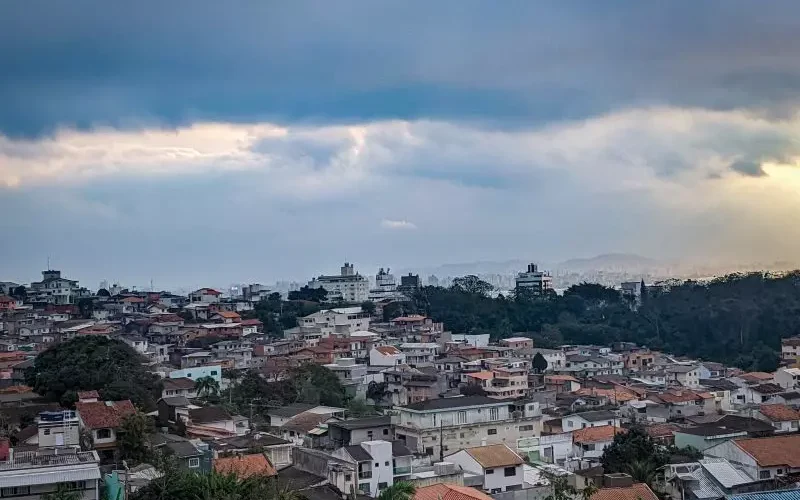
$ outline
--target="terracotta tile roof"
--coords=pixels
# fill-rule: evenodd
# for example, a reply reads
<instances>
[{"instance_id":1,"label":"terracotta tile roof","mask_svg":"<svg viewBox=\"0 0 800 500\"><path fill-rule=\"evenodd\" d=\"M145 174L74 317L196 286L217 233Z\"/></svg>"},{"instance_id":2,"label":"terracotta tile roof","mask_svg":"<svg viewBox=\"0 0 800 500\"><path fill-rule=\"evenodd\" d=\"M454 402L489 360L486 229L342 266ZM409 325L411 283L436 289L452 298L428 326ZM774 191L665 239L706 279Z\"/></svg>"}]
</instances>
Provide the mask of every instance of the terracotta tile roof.
<instances>
[{"instance_id":1,"label":"terracotta tile roof","mask_svg":"<svg viewBox=\"0 0 800 500\"><path fill-rule=\"evenodd\" d=\"M738 378L748 381L764 381L773 379L773 374L768 373L764 372L749 372L738 375Z\"/></svg>"},{"instance_id":2,"label":"terracotta tile roof","mask_svg":"<svg viewBox=\"0 0 800 500\"><path fill-rule=\"evenodd\" d=\"M483 380L491 380L494 376L492 372L490 371L483 371L479 372L471 373L466 373L465 376L472 378Z\"/></svg>"},{"instance_id":3,"label":"terracotta tile roof","mask_svg":"<svg viewBox=\"0 0 800 500\"><path fill-rule=\"evenodd\" d=\"M764 438L742 439L733 441L737 446L750 455L757 461L760 467L769 467L787 465L792 468L796 468L800 467L800 434L793 434L791 435L766 437Z\"/></svg>"},{"instance_id":4,"label":"terracotta tile roof","mask_svg":"<svg viewBox=\"0 0 800 500\"><path fill-rule=\"evenodd\" d=\"M257 319L249 319L241 321L241 325L244 326L258 326L263 325L261 321Z\"/></svg>"},{"instance_id":5,"label":"terracotta tile roof","mask_svg":"<svg viewBox=\"0 0 800 500\"><path fill-rule=\"evenodd\" d=\"M230 319L236 319L241 317L238 313L230 311L220 311L216 314L223 318Z\"/></svg>"},{"instance_id":6,"label":"terracotta tile roof","mask_svg":"<svg viewBox=\"0 0 800 500\"><path fill-rule=\"evenodd\" d=\"M546 375L545 378L545 382L558 381L565 381L578 382L578 381L575 377L568 375Z\"/></svg>"},{"instance_id":7,"label":"terracotta tile roof","mask_svg":"<svg viewBox=\"0 0 800 500\"><path fill-rule=\"evenodd\" d=\"M698 399L706 399L696 392L689 390L673 390L671 391L667 391L657 394L658 398L667 403L681 403L694 401Z\"/></svg>"},{"instance_id":8,"label":"terracotta tile roof","mask_svg":"<svg viewBox=\"0 0 800 500\"><path fill-rule=\"evenodd\" d=\"M621 428L609 425L603 425L605 426L589 427L577 430L572 433L574 443L593 443L611 441L613 440L615 435L626 432L626 430Z\"/></svg>"},{"instance_id":9,"label":"terracotta tile roof","mask_svg":"<svg viewBox=\"0 0 800 500\"><path fill-rule=\"evenodd\" d=\"M759 409L760 413L769 419L774 422L795 421L800 419L800 412L784 404L769 404L765 405L761 405Z\"/></svg>"},{"instance_id":10,"label":"terracotta tile roof","mask_svg":"<svg viewBox=\"0 0 800 500\"><path fill-rule=\"evenodd\" d=\"M163 384L165 390L190 389L195 388L196 384L193 380L185 377L179 378L166 378L162 380Z\"/></svg>"},{"instance_id":11,"label":"terracotta tile roof","mask_svg":"<svg viewBox=\"0 0 800 500\"><path fill-rule=\"evenodd\" d=\"M6 295L0 295L0 303L16 303L16 299Z\"/></svg>"},{"instance_id":12,"label":"terracotta tile roof","mask_svg":"<svg viewBox=\"0 0 800 500\"><path fill-rule=\"evenodd\" d=\"M521 457L504 444L489 445L471 448L463 450L467 453L484 468L493 468L520 465L524 463Z\"/></svg>"},{"instance_id":13,"label":"terracotta tile roof","mask_svg":"<svg viewBox=\"0 0 800 500\"><path fill-rule=\"evenodd\" d=\"M332 417L332 414L324 413L313 413L306 411L293 417L284 424L282 428L296 431L307 432L315 428Z\"/></svg>"},{"instance_id":14,"label":"terracotta tile roof","mask_svg":"<svg viewBox=\"0 0 800 500\"><path fill-rule=\"evenodd\" d=\"M672 436L674 431L680 430L680 427L674 424L665 423L663 424L658 424L649 426L645 428L645 432L654 438L659 438L663 437Z\"/></svg>"},{"instance_id":15,"label":"terracotta tile roof","mask_svg":"<svg viewBox=\"0 0 800 500\"><path fill-rule=\"evenodd\" d=\"M99 398L99 394L98 391L94 390L89 390L91 391L81 391L77 392L79 400L95 398L95 399Z\"/></svg>"},{"instance_id":16,"label":"terracotta tile roof","mask_svg":"<svg viewBox=\"0 0 800 500\"><path fill-rule=\"evenodd\" d=\"M618 389L586 388L582 388L574 393L583 396L600 396L605 397L614 402L625 402L638 399L636 395L623 389Z\"/></svg>"},{"instance_id":17,"label":"terracotta tile roof","mask_svg":"<svg viewBox=\"0 0 800 500\"><path fill-rule=\"evenodd\" d=\"M277 471L263 453L240 455L214 459L214 470L223 474L233 474L242 479L257 475L272 476L277 475Z\"/></svg>"},{"instance_id":18,"label":"terracotta tile roof","mask_svg":"<svg viewBox=\"0 0 800 500\"><path fill-rule=\"evenodd\" d=\"M782 387L777 384L771 383L764 383L752 387L752 390L761 394L775 394L785 391Z\"/></svg>"},{"instance_id":19,"label":"terracotta tile roof","mask_svg":"<svg viewBox=\"0 0 800 500\"><path fill-rule=\"evenodd\" d=\"M122 400L124 401L108 402L101 401L86 403L76 402L76 409L80 417L85 426L91 429L114 428L119 428L126 417L135 413L135 408L130 400Z\"/></svg>"},{"instance_id":20,"label":"terracotta tile roof","mask_svg":"<svg viewBox=\"0 0 800 500\"><path fill-rule=\"evenodd\" d=\"M643 483L636 483L628 487L608 488L601 488L594 493L589 500L658 500L658 498L648 485Z\"/></svg>"},{"instance_id":21,"label":"terracotta tile roof","mask_svg":"<svg viewBox=\"0 0 800 500\"><path fill-rule=\"evenodd\" d=\"M198 293L210 295L214 295L216 296L221 295L221 292L215 290L211 288L202 288L193 293L197 294Z\"/></svg>"},{"instance_id":22,"label":"terracotta tile roof","mask_svg":"<svg viewBox=\"0 0 800 500\"><path fill-rule=\"evenodd\" d=\"M393 346L380 346L375 348L376 350L382 354L387 355L396 355L401 353L401 352L397 347Z\"/></svg>"},{"instance_id":23,"label":"terracotta tile roof","mask_svg":"<svg viewBox=\"0 0 800 500\"><path fill-rule=\"evenodd\" d=\"M426 316L418 315L410 315L408 316L403 316L392 319L391 322L415 322L424 321L426 318Z\"/></svg>"},{"instance_id":24,"label":"terracotta tile roof","mask_svg":"<svg viewBox=\"0 0 800 500\"><path fill-rule=\"evenodd\" d=\"M137 297L126 297L122 299L122 302L129 303L141 303L145 302L145 300L141 298Z\"/></svg>"},{"instance_id":25,"label":"terracotta tile roof","mask_svg":"<svg viewBox=\"0 0 800 500\"><path fill-rule=\"evenodd\" d=\"M412 500L492 500L492 497L474 488L466 486L461 486L453 484L446 484L441 483L417 488Z\"/></svg>"},{"instance_id":26,"label":"terracotta tile roof","mask_svg":"<svg viewBox=\"0 0 800 500\"><path fill-rule=\"evenodd\" d=\"M791 346L800 346L800 337L792 337L790 338L786 338L781 341L782 345Z\"/></svg>"}]
</instances>

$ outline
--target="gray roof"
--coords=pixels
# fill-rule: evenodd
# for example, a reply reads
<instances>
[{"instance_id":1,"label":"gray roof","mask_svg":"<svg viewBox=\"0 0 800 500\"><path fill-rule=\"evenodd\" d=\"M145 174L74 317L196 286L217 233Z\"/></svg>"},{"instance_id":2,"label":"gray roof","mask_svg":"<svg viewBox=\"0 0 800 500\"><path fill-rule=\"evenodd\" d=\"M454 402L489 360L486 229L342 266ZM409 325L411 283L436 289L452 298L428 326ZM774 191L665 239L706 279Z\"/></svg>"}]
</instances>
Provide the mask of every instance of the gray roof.
<instances>
[{"instance_id":1,"label":"gray roof","mask_svg":"<svg viewBox=\"0 0 800 500\"><path fill-rule=\"evenodd\" d=\"M193 423L208 423L222 421L231 419L231 416L223 407L209 406L196 409L189 409L189 417Z\"/></svg>"},{"instance_id":2,"label":"gray roof","mask_svg":"<svg viewBox=\"0 0 800 500\"><path fill-rule=\"evenodd\" d=\"M292 490L302 490L319 484L327 481L327 478L304 471L293 465L282 469L278 472L277 479L280 484L283 485Z\"/></svg>"},{"instance_id":3,"label":"gray roof","mask_svg":"<svg viewBox=\"0 0 800 500\"><path fill-rule=\"evenodd\" d=\"M701 385L708 388L722 390L735 390L739 387L729 380L725 379L701 379L700 382Z\"/></svg>"},{"instance_id":4,"label":"gray roof","mask_svg":"<svg viewBox=\"0 0 800 500\"><path fill-rule=\"evenodd\" d=\"M735 429L729 429L714 425L702 425L702 426L682 428L674 431L675 433L679 433L705 437L728 436L743 436L748 435L746 431Z\"/></svg>"},{"instance_id":5,"label":"gray roof","mask_svg":"<svg viewBox=\"0 0 800 500\"><path fill-rule=\"evenodd\" d=\"M590 422L595 422L615 419L617 416L613 412L609 411L600 410L598 411L592 411L575 414L571 416L577 416L582 418Z\"/></svg>"},{"instance_id":6,"label":"gray roof","mask_svg":"<svg viewBox=\"0 0 800 500\"><path fill-rule=\"evenodd\" d=\"M296 403L276 408L274 408L267 411L267 415L273 416L292 417L314 408L319 405Z\"/></svg>"},{"instance_id":7,"label":"gray roof","mask_svg":"<svg viewBox=\"0 0 800 500\"><path fill-rule=\"evenodd\" d=\"M182 407L190 405L189 400L184 396L175 396L173 397L169 397L160 399L167 405L175 407Z\"/></svg>"},{"instance_id":8,"label":"gray roof","mask_svg":"<svg viewBox=\"0 0 800 500\"><path fill-rule=\"evenodd\" d=\"M359 445L351 445L346 447L345 448L346 452L357 462L363 462L372 461L372 456L363 448Z\"/></svg>"},{"instance_id":9,"label":"gray roof","mask_svg":"<svg viewBox=\"0 0 800 500\"><path fill-rule=\"evenodd\" d=\"M181 458L185 458L201 456L202 452L197 449L191 442L187 441L178 441L174 442L168 442L165 446L173 451L177 457Z\"/></svg>"},{"instance_id":10,"label":"gray roof","mask_svg":"<svg viewBox=\"0 0 800 500\"><path fill-rule=\"evenodd\" d=\"M788 490L770 491L763 492L749 493L738 495L734 495L727 497L730 500L800 500L800 489L792 489Z\"/></svg>"},{"instance_id":11,"label":"gray roof","mask_svg":"<svg viewBox=\"0 0 800 500\"><path fill-rule=\"evenodd\" d=\"M334 426L349 430L377 427L387 426L391 425L391 416L380 416L378 417L372 417L353 419L329 423L329 427Z\"/></svg>"},{"instance_id":12,"label":"gray roof","mask_svg":"<svg viewBox=\"0 0 800 500\"><path fill-rule=\"evenodd\" d=\"M750 477L742 471L735 468L728 460L717 458L706 458L699 462L706 472L710 475L725 488L731 488L740 485L754 482L754 479Z\"/></svg>"},{"instance_id":13,"label":"gray roof","mask_svg":"<svg viewBox=\"0 0 800 500\"><path fill-rule=\"evenodd\" d=\"M413 452L407 448L405 444L402 441L396 440L392 442L392 453L393 457L411 456Z\"/></svg>"},{"instance_id":14,"label":"gray roof","mask_svg":"<svg viewBox=\"0 0 800 500\"><path fill-rule=\"evenodd\" d=\"M421 411L447 409L474 406L487 405L496 405L504 402L503 400L495 399L484 396L460 396L462 397L443 398L426 400L421 402L410 404L402 408Z\"/></svg>"}]
</instances>

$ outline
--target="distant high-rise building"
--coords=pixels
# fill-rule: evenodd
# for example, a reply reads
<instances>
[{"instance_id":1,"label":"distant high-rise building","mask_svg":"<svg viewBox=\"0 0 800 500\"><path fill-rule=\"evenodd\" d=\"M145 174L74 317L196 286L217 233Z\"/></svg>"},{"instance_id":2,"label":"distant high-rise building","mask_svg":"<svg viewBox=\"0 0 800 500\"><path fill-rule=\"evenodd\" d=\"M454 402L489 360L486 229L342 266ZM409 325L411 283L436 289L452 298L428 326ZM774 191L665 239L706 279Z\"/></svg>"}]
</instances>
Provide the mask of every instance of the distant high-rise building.
<instances>
[{"instance_id":1,"label":"distant high-rise building","mask_svg":"<svg viewBox=\"0 0 800 500\"><path fill-rule=\"evenodd\" d=\"M427 285L432 286L438 286L440 285L440 281L438 277L434 275L430 275L427 279Z\"/></svg>"},{"instance_id":2,"label":"distant high-rise building","mask_svg":"<svg viewBox=\"0 0 800 500\"><path fill-rule=\"evenodd\" d=\"M369 291L369 300L373 301L377 301L385 299L392 299L397 298L399 294L397 290L397 286L395 276L391 274L389 268L380 268L375 277L375 288Z\"/></svg>"},{"instance_id":3,"label":"distant high-rise building","mask_svg":"<svg viewBox=\"0 0 800 500\"><path fill-rule=\"evenodd\" d=\"M420 288L420 280L419 275L415 275L411 273L401 277L400 290L405 293L412 292Z\"/></svg>"},{"instance_id":4,"label":"distant high-rise building","mask_svg":"<svg viewBox=\"0 0 800 500\"><path fill-rule=\"evenodd\" d=\"M328 301L334 302L341 301L355 303L362 302L368 300L369 294L369 282L367 278L355 272L353 264L345 262L341 269L341 275L322 275L311 280L307 285L311 288L324 288L328 293Z\"/></svg>"},{"instance_id":5,"label":"distant high-rise building","mask_svg":"<svg viewBox=\"0 0 800 500\"><path fill-rule=\"evenodd\" d=\"M552 278L550 274L543 271L539 271L536 264L532 263L527 266L527 270L518 274L515 280L516 289L518 292L522 289L528 290L534 295L542 295L552 289Z\"/></svg>"}]
</instances>

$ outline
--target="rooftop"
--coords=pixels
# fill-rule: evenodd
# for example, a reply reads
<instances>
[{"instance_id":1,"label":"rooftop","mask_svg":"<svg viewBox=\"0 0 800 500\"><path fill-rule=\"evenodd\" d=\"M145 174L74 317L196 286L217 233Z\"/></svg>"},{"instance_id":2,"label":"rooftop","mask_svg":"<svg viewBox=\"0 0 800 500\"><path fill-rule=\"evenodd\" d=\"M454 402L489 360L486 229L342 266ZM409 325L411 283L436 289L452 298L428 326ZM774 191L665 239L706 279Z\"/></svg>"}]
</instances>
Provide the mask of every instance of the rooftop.
<instances>
[{"instance_id":1,"label":"rooftop","mask_svg":"<svg viewBox=\"0 0 800 500\"><path fill-rule=\"evenodd\" d=\"M378 417L372 417L353 419L345 420L332 423L330 424L344 429L350 430L368 428L382 426L387 426L391 425L391 416L380 416Z\"/></svg>"},{"instance_id":2,"label":"rooftop","mask_svg":"<svg viewBox=\"0 0 800 500\"><path fill-rule=\"evenodd\" d=\"M263 453L256 453L256 454L238 455L230 457L217 458L214 462L214 470L224 474L233 474L242 479L257 475L275 476L277 471Z\"/></svg>"},{"instance_id":3,"label":"rooftop","mask_svg":"<svg viewBox=\"0 0 800 500\"><path fill-rule=\"evenodd\" d=\"M81 420L85 426L91 429L114 428L120 427L125 417L134 414L136 410L130 400L124 400L122 401L115 401L79 402L75 405Z\"/></svg>"},{"instance_id":4,"label":"rooftop","mask_svg":"<svg viewBox=\"0 0 800 500\"><path fill-rule=\"evenodd\" d=\"M431 399L407 405L401 408L418 411L425 411L449 409L474 406L506 404L508 403L501 400L490 398L486 396L459 396L459 397Z\"/></svg>"},{"instance_id":5,"label":"rooftop","mask_svg":"<svg viewBox=\"0 0 800 500\"><path fill-rule=\"evenodd\" d=\"M572 433L573 442L578 443L594 443L612 441L616 434L627 432L625 429L609 425L603 425L605 426L589 427L577 430Z\"/></svg>"},{"instance_id":6,"label":"rooftop","mask_svg":"<svg viewBox=\"0 0 800 500\"><path fill-rule=\"evenodd\" d=\"M612 420L612 421L618 417L613 412L604 410L599 410L597 411L591 411L579 413L569 416L574 416L579 417L589 422L594 422Z\"/></svg>"},{"instance_id":7,"label":"rooftop","mask_svg":"<svg viewBox=\"0 0 800 500\"><path fill-rule=\"evenodd\" d=\"M775 436L762 438L742 439L733 441L736 445L755 459L761 467L767 467L787 465L793 468L800 468L800 434L791 434L793 435Z\"/></svg>"},{"instance_id":8,"label":"rooftop","mask_svg":"<svg viewBox=\"0 0 800 500\"><path fill-rule=\"evenodd\" d=\"M606 488L599 488L590 498L590 500L658 500L658 498L648 485L641 483L636 483L628 487Z\"/></svg>"},{"instance_id":9,"label":"rooftop","mask_svg":"<svg viewBox=\"0 0 800 500\"><path fill-rule=\"evenodd\" d=\"M729 496L727 500L800 500L800 489L791 489L787 490L772 491L749 493Z\"/></svg>"},{"instance_id":10,"label":"rooftop","mask_svg":"<svg viewBox=\"0 0 800 500\"><path fill-rule=\"evenodd\" d=\"M492 500L492 497L472 487L450 484L440 483L436 484L417 488L413 496L413 500ZM790 500L788 499L779 499L782 500Z\"/></svg>"},{"instance_id":11,"label":"rooftop","mask_svg":"<svg viewBox=\"0 0 800 500\"><path fill-rule=\"evenodd\" d=\"M768 404L759 406L759 412L771 421L775 422L796 421L800 420L800 412L784 404Z\"/></svg>"},{"instance_id":12,"label":"rooftop","mask_svg":"<svg viewBox=\"0 0 800 500\"><path fill-rule=\"evenodd\" d=\"M483 446L478 447L468 448L464 450L467 453L485 469L492 468L520 465L524 463L521 457L504 444L497 444L493 445Z\"/></svg>"}]
</instances>

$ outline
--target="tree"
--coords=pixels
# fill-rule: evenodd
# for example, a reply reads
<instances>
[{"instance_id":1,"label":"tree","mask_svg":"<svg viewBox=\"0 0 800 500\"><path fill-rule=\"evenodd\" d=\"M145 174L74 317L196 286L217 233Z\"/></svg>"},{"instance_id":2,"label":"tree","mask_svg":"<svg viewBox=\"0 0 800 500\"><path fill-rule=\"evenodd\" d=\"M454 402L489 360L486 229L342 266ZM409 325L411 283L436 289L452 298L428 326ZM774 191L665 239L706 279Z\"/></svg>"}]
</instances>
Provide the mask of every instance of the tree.
<instances>
[{"instance_id":1,"label":"tree","mask_svg":"<svg viewBox=\"0 0 800 500\"><path fill-rule=\"evenodd\" d=\"M304 286L296 291L290 291L287 298L291 301L307 301L320 303L325 301L327 299L328 291L321 287L317 288L311 288L307 286Z\"/></svg>"},{"instance_id":2,"label":"tree","mask_svg":"<svg viewBox=\"0 0 800 500\"><path fill-rule=\"evenodd\" d=\"M144 360L135 350L123 342L99 336L81 336L50 348L38 355L31 366L25 371L26 384L33 387L34 391L50 400L69 407L75 403L78 391L98 390L103 400L120 400L129 399L138 407L148 411L155 410L155 402L161 395L162 386L159 377L147 371L143 364Z\"/></svg>"},{"instance_id":3,"label":"tree","mask_svg":"<svg viewBox=\"0 0 800 500\"><path fill-rule=\"evenodd\" d=\"M370 316L374 316L376 311L376 306L374 302L369 301L365 301L361 303L361 307L363 312L369 314Z\"/></svg>"},{"instance_id":4,"label":"tree","mask_svg":"<svg viewBox=\"0 0 800 500\"><path fill-rule=\"evenodd\" d=\"M354 398L349 401L347 405L347 413L349 417L354 417L354 418L377 414L373 406L368 405L364 399L360 398Z\"/></svg>"},{"instance_id":5,"label":"tree","mask_svg":"<svg viewBox=\"0 0 800 500\"><path fill-rule=\"evenodd\" d=\"M330 370L317 364L309 363L290 370L289 375L298 402L327 405L328 406L341 407L345 401L345 391L338 377Z\"/></svg>"},{"instance_id":6,"label":"tree","mask_svg":"<svg viewBox=\"0 0 800 500\"><path fill-rule=\"evenodd\" d=\"M195 382L195 388L197 392L199 397L218 395L220 388L220 384L212 376L208 376L198 378Z\"/></svg>"},{"instance_id":7,"label":"tree","mask_svg":"<svg viewBox=\"0 0 800 500\"><path fill-rule=\"evenodd\" d=\"M82 318L87 319L91 318L94 310L94 304L92 298L81 298L78 302L78 306L79 312Z\"/></svg>"},{"instance_id":8,"label":"tree","mask_svg":"<svg viewBox=\"0 0 800 500\"><path fill-rule=\"evenodd\" d=\"M232 400L233 389L237 382L241 379L243 375L243 371L239 369L223 369L222 373L222 377L228 380L229 398L229 404Z\"/></svg>"},{"instance_id":9,"label":"tree","mask_svg":"<svg viewBox=\"0 0 800 500\"><path fill-rule=\"evenodd\" d=\"M373 380L369 382L366 393L366 397L371 400L377 405L381 405L384 400L390 397L392 393L389 391L387 382L378 382Z\"/></svg>"},{"instance_id":10,"label":"tree","mask_svg":"<svg viewBox=\"0 0 800 500\"><path fill-rule=\"evenodd\" d=\"M212 470L208 473L200 474L195 472L182 470L173 466L165 467L163 475L137 490L132 496L132 500L195 500L199 499L220 500L305 500L300 492L283 487L275 478L260 475L253 475L246 478L240 478L233 474L224 474Z\"/></svg>"},{"instance_id":11,"label":"tree","mask_svg":"<svg viewBox=\"0 0 800 500\"><path fill-rule=\"evenodd\" d=\"M537 373L541 374L546 370L548 366L548 362L541 353L542 352L537 352L534 356L532 360L532 367Z\"/></svg>"},{"instance_id":12,"label":"tree","mask_svg":"<svg viewBox=\"0 0 800 500\"><path fill-rule=\"evenodd\" d=\"M634 427L625 432L621 432L615 435L613 442L605 450L601 458L601 462L605 471L612 473L631 473L632 464L635 464L636 472L642 475L649 470L657 470L668 462L668 456L664 449L660 446L640 427Z\"/></svg>"},{"instance_id":13,"label":"tree","mask_svg":"<svg viewBox=\"0 0 800 500\"><path fill-rule=\"evenodd\" d=\"M23 300L23 301L27 300L27 291L25 287L21 285L13 289L10 294L13 297L19 300Z\"/></svg>"},{"instance_id":14,"label":"tree","mask_svg":"<svg viewBox=\"0 0 800 500\"><path fill-rule=\"evenodd\" d=\"M474 275L467 275L469 276L459 277L454 279L452 284L451 289L465 293L477 295L486 296L493 290L493 286L487 282L482 280Z\"/></svg>"},{"instance_id":15,"label":"tree","mask_svg":"<svg viewBox=\"0 0 800 500\"><path fill-rule=\"evenodd\" d=\"M416 487L411 483L402 481L398 481L383 490L378 496L378 500L411 500L416 492Z\"/></svg>"},{"instance_id":16,"label":"tree","mask_svg":"<svg viewBox=\"0 0 800 500\"><path fill-rule=\"evenodd\" d=\"M130 462L134 465L148 461L151 455L146 438L153 430L152 422L148 416L138 411L124 419L120 428L118 439L118 445L119 455L121 459Z\"/></svg>"},{"instance_id":17,"label":"tree","mask_svg":"<svg viewBox=\"0 0 800 500\"><path fill-rule=\"evenodd\" d=\"M568 483L567 475L559 475L543 472L545 476L549 480L551 488L551 494L544 498L547 500L589 500L593 494L598 490L594 485L590 485L582 489L578 489Z\"/></svg>"},{"instance_id":18,"label":"tree","mask_svg":"<svg viewBox=\"0 0 800 500\"><path fill-rule=\"evenodd\" d=\"M106 297L106 298L110 297L110 293L107 289L101 288L96 292L97 297Z\"/></svg>"}]
</instances>

